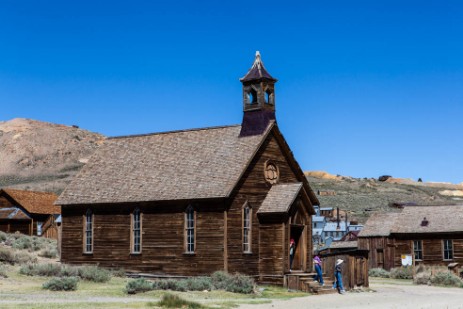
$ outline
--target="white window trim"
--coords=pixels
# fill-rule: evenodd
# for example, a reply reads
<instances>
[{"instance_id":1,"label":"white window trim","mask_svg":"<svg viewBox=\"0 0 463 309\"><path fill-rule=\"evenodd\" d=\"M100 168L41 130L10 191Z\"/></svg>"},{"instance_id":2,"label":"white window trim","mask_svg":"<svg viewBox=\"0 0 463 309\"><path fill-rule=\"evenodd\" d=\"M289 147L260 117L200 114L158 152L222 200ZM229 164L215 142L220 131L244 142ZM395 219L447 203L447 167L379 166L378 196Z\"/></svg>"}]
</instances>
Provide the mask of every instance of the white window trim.
<instances>
[{"instance_id":1,"label":"white window trim","mask_svg":"<svg viewBox=\"0 0 463 309\"><path fill-rule=\"evenodd\" d=\"M86 254L92 254L94 249L94 214L92 210L91 209L87 209L87 210L83 217L83 253ZM88 246L87 242L88 238L88 232L90 232L91 239L91 243L90 244L91 250L88 250ZM89 214L91 216L90 219L91 228L89 231L88 226L88 218Z\"/></svg>"},{"instance_id":2,"label":"white window trim","mask_svg":"<svg viewBox=\"0 0 463 309\"><path fill-rule=\"evenodd\" d=\"M252 207L248 204L250 203L246 202L243 207L242 210L242 244L243 253L252 253ZM249 210L248 226L246 226L246 210ZM247 236L247 243L245 237L245 236Z\"/></svg>"},{"instance_id":3,"label":"white window trim","mask_svg":"<svg viewBox=\"0 0 463 309\"><path fill-rule=\"evenodd\" d=\"M131 254L141 254L142 252L142 234L143 234L142 230L143 226L142 221L143 223L143 214L138 207L131 214L131 223L130 232L131 236L130 238L131 242L130 245L130 250ZM139 217L139 250L135 252L135 212L138 211Z\"/></svg>"}]
</instances>

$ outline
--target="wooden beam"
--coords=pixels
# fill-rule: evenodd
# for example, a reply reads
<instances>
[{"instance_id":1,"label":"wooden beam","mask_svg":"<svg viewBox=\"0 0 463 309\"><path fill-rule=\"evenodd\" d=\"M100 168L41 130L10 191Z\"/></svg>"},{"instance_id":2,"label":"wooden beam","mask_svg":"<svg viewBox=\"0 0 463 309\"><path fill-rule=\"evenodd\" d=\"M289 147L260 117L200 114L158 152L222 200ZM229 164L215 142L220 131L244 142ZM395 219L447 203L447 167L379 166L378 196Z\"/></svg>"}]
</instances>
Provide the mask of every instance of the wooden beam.
<instances>
[{"instance_id":1,"label":"wooden beam","mask_svg":"<svg viewBox=\"0 0 463 309\"><path fill-rule=\"evenodd\" d=\"M226 272L228 272L228 231L228 215L226 209L224 212L224 248L223 252L224 270Z\"/></svg>"}]
</instances>

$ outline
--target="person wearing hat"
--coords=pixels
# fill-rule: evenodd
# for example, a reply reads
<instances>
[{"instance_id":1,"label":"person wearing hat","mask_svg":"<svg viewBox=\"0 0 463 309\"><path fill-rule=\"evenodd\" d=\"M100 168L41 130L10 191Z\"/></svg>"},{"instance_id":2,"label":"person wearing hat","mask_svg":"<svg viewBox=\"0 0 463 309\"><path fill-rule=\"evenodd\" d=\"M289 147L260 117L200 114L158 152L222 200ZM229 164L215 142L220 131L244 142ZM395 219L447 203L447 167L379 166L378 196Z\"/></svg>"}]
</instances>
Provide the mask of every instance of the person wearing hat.
<instances>
[{"instance_id":1,"label":"person wearing hat","mask_svg":"<svg viewBox=\"0 0 463 309\"><path fill-rule=\"evenodd\" d=\"M337 288L340 294L345 294L345 291L343 287L342 280L342 263L345 262L341 259L338 259L336 262L335 271L334 273L335 277L335 281L333 287L333 288Z\"/></svg>"},{"instance_id":2,"label":"person wearing hat","mask_svg":"<svg viewBox=\"0 0 463 309\"><path fill-rule=\"evenodd\" d=\"M290 241L289 256L290 254L290 273L292 270L292 265L295 253L295 241L296 240L292 239Z\"/></svg>"}]
</instances>

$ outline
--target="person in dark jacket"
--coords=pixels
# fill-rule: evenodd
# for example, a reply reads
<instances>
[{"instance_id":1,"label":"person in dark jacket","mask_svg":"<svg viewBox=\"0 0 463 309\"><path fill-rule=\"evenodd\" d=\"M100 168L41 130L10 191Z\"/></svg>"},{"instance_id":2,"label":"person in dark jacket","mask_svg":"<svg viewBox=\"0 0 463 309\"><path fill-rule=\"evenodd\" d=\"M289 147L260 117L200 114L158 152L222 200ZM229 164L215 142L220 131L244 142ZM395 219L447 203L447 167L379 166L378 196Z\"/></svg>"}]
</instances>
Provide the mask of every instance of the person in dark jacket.
<instances>
[{"instance_id":1,"label":"person in dark jacket","mask_svg":"<svg viewBox=\"0 0 463 309\"><path fill-rule=\"evenodd\" d=\"M342 265L343 261L342 259L338 259L336 263L334 275L335 275L335 281L332 289L337 288L339 293L341 294L345 294L345 291L342 282Z\"/></svg>"}]
</instances>

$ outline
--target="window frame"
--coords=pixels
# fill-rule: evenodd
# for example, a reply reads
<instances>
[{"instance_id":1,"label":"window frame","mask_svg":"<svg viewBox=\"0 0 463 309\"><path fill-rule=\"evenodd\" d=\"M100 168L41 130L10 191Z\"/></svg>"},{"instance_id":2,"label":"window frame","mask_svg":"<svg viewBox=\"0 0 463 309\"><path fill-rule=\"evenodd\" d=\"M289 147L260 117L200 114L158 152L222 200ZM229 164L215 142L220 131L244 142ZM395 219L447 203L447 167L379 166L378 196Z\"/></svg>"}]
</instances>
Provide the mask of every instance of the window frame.
<instances>
[{"instance_id":1,"label":"window frame","mask_svg":"<svg viewBox=\"0 0 463 309\"><path fill-rule=\"evenodd\" d=\"M142 233L143 235L142 228L143 214L139 208L135 208L133 212L131 214L130 241L130 253L135 255L137 254L141 254L142 252ZM138 214L138 228L137 230L136 223L136 214ZM136 232L138 232L138 244L136 242ZM137 244L138 246L138 250L136 250L136 249Z\"/></svg>"},{"instance_id":2,"label":"window frame","mask_svg":"<svg viewBox=\"0 0 463 309\"><path fill-rule=\"evenodd\" d=\"M454 251L453 240L451 239L443 239L442 246L443 244L442 250L443 248L443 260L446 261L450 261L454 259ZM451 245L449 246L445 246L449 244Z\"/></svg>"},{"instance_id":3,"label":"window frame","mask_svg":"<svg viewBox=\"0 0 463 309\"><path fill-rule=\"evenodd\" d=\"M184 250L185 254L195 254L196 252L196 212L192 205L190 205L186 208L184 216Z\"/></svg>"},{"instance_id":4,"label":"window frame","mask_svg":"<svg viewBox=\"0 0 463 309\"><path fill-rule=\"evenodd\" d=\"M94 246L94 215L93 211L89 208L83 216L83 253L86 254L93 254ZM88 239L90 239L90 243L89 244ZM90 224L90 229L89 227Z\"/></svg>"},{"instance_id":5,"label":"window frame","mask_svg":"<svg viewBox=\"0 0 463 309\"><path fill-rule=\"evenodd\" d=\"M242 211L242 247L243 253L247 254L252 253L252 208L247 201L243 206ZM248 217L250 218L246 218L246 215L250 216ZM246 226L246 222L248 223Z\"/></svg>"},{"instance_id":6,"label":"window frame","mask_svg":"<svg viewBox=\"0 0 463 309\"><path fill-rule=\"evenodd\" d=\"M422 261L423 259L423 241L421 240L413 240L413 251L414 255L413 256L416 261ZM419 257L416 256L418 255Z\"/></svg>"}]
</instances>

